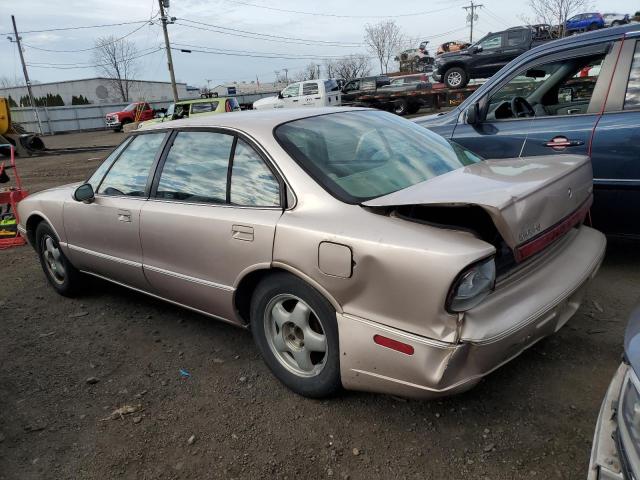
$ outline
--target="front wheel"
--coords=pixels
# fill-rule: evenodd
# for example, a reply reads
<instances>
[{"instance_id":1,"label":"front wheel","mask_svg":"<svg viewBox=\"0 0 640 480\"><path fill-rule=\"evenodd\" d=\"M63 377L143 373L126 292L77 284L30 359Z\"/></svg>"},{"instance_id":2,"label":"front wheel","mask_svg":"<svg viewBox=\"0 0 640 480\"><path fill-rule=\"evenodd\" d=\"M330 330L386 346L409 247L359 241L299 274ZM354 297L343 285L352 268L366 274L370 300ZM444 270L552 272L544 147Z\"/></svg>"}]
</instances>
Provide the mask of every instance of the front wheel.
<instances>
[{"instance_id":1,"label":"front wheel","mask_svg":"<svg viewBox=\"0 0 640 480\"><path fill-rule=\"evenodd\" d=\"M462 68L458 67L455 67L448 69L444 76L444 82L447 87L452 88L462 88L466 86L469 80L466 71Z\"/></svg>"},{"instance_id":2,"label":"front wheel","mask_svg":"<svg viewBox=\"0 0 640 480\"><path fill-rule=\"evenodd\" d=\"M296 277L286 273L278 273L265 278L257 287L252 297L251 306L251 328L254 338L263 358L272 372L282 383L295 392L306 397L320 398L332 395L341 388L338 331L335 311L329 302L313 288Z\"/></svg>"},{"instance_id":3,"label":"front wheel","mask_svg":"<svg viewBox=\"0 0 640 480\"><path fill-rule=\"evenodd\" d=\"M72 296L79 292L82 279L80 278L82 274L72 265L61 250L58 238L52 228L46 222L41 222L36 229L36 247L42 268L48 281L57 292L64 296Z\"/></svg>"},{"instance_id":4,"label":"front wheel","mask_svg":"<svg viewBox=\"0 0 640 480\"><path fill-rule=\"evenodd\" d=\"M406 115L408 112L409 106L407 100L403 99L398 99L400 100L395 101L393 110L395 114L402 116Z\"/></svg>"}]
</instances>

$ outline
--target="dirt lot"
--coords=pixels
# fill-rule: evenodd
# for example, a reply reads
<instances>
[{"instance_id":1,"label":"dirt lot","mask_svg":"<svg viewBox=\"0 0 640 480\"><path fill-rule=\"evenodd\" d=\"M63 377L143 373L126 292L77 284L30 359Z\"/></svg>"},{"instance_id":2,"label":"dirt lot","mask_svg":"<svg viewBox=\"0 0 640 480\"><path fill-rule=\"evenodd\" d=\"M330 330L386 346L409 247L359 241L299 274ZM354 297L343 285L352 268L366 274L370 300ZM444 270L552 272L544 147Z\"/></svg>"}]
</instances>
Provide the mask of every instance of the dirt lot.
<instances>
[{"instance_id":1,"label":"dirt lot","mask_svg":"<svg viewBox=\"0 0 640 480\"><path fill-rule=\"evenodd\" d=\"M47 284L32 249L25 247L0 252L1 293L0 376L0 479L339 478L585 479L594 424L606 386L620 359L625 319L638 300L640 281L640 251L635 244L610 241L607 258L577 315L556 335L543 341L463 395L439 401L418 402L378 395L347 392L329 401L307 400L289 392L272 377L256 352L250 333L106 283L92 280L91 293L73 300L58 297ZM83 179L98 163L101 152L21 159L19 163L25 184L33 191ZM122 134L104 133L65 135L46 139L48 147L117 143ZM122 405L141 405L141 412L118 419L101 421ZM191 376L183 379L179 369L187 370Z\"/></svg>"}]
</instances>

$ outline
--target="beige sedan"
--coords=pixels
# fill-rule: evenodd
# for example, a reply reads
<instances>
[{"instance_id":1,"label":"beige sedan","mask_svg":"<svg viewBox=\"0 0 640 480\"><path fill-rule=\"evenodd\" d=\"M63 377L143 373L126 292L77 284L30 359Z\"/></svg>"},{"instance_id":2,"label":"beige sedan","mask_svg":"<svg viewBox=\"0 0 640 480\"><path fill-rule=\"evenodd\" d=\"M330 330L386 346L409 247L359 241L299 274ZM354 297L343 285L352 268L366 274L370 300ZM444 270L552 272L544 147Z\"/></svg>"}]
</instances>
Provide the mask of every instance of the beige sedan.
<instances>
[{"instance_id":1,"label":"beige sedan","mask_svg":"<svg viewBox=\"0 0 640 480\"><path fill-rule=\"evenodd\" d=\"M425 398L463 391L539 340L561 328L579 307L587 284L599 268L605 249L604 235L582 224L592 202L592 172L589 158L569 155L488 161L408 121L384 112L361 109L330 108L233 113L154 125L127 138L84 183L59 187L32 195L19 204L20 230L37 252L48 281L62 296L76 293L84 284L83 275L93 275L250 330L262 355L275 376L295 392L314 398L333 394L341 387Z\"/></svg>"}]
</instances>

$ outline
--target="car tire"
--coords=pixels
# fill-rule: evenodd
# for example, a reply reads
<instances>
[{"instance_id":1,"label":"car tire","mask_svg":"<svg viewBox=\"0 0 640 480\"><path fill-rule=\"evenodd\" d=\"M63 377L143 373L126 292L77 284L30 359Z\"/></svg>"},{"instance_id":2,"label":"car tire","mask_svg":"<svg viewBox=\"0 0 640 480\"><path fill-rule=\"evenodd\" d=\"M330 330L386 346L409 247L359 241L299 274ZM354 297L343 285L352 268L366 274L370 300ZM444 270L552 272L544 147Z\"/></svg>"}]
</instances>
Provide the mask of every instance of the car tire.
<instances>
[{"instance_id":1,"label":"car tire","mask_svg":"<svg viewBox=\"0 0 640 480\"><path fill-rule=\"evenodd\" d=\"M455 67L448 69L444 75L443 81L448 88L462 88L466 86L469 80L468 76L466 72L463 68L459 67Z\"/></svg>"},{"instance_id":2,"label":"car tire","mask_svg":"<svg viewBox=\"0 0 640 480\"><path fill-rule=\"evenodd\" d=\"M613 21L611 25L613 27L615 27L621 25L621 22L620 22L616 20L617 21Z\"/></svg>"},{"instance_id":3,"label":"car tire","mask_svg":"<svg viewBox=\"0 0 640 480\"><path fill-rule=\"evenodd\" d=\"M420 109L421 105L417 103L410 103L408 107L408 114L413 114L417 113Z\"/></svg>"},{"instance_id":4,"label":"car tire","mask_svg":"<svg viewBox=\"0 0 640 480\"><path fill-rule=\"evenodd\" d=\"M598 25L595 23L591 23L593 24L590 24L587 30L589 31L593 31L598 29Z\"/></svg>"},{"instance_id":5,"label":"car tire","mask_svg":"<svg viewBox=\"0 0 640 480\"><path fill-rule=\"evenodd\" d=\"M36 249L41 265L47 279L51 285L60 295L67 296L74 296L81 290L82 280L82 275L70 262L61 250L58 237L50 225L45 222L42 222L37 226L35 235Z\"/></svg>"},{"instance_id":6,"label":"car tire","mask_svg":"<svg viewBox=\"0 0 640 480\"><path fill-rule=\"evenodd\" d=\"M288 388L303 396L313 398L321 398L333 395L341 389L339 337L335 309L318 291L293 275L284 272L270 275L259 283L252 296L250 314L251 330L256 344L265 362L275 376Z\"/></svg>"},{"instance_id":7,"label":"car tire","mask_svg":"<svg viewBox=\"0 0 640 480\"><path fill-rule=\"evenodd\" d=\"M396 115L402 116L407 115L409 112L409 105L406 99L399 99L394 102L393 111Z\"/></svg>"}]
</instances>

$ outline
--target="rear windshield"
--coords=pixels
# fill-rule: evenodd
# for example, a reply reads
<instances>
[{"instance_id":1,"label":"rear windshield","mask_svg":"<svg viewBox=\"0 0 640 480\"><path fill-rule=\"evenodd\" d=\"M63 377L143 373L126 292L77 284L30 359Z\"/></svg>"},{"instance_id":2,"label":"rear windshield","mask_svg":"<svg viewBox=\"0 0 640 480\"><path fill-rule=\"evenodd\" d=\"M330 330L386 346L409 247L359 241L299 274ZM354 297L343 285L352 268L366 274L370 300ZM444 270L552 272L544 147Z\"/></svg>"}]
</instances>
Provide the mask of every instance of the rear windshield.
<instances>
[{"instance_id":1,"label":"rear windshield","mask_svg":"<svg viewBox=\"0 0 640 480\"><path fill-rule=\"evenodd\" d=\"M339 91L340 87L337 81L332 79L324 81L325 87L325 91L328 92L332 92Z\"/></svg>"},{"instance_id":2,"label":"rear windshield","mask_svg":"<svg viewBox=\"0 0 640 480\"><path fill-rule=\"evenodd\" d=\"M459 168L483 160L479 156L412 122L386 112L376 111L356 111L335 113L295 120L278 126L275 130L275 137L283 147L315 180L336 197L348 203L358 203L400 190Z\"/></svg>"}]
</instances>

